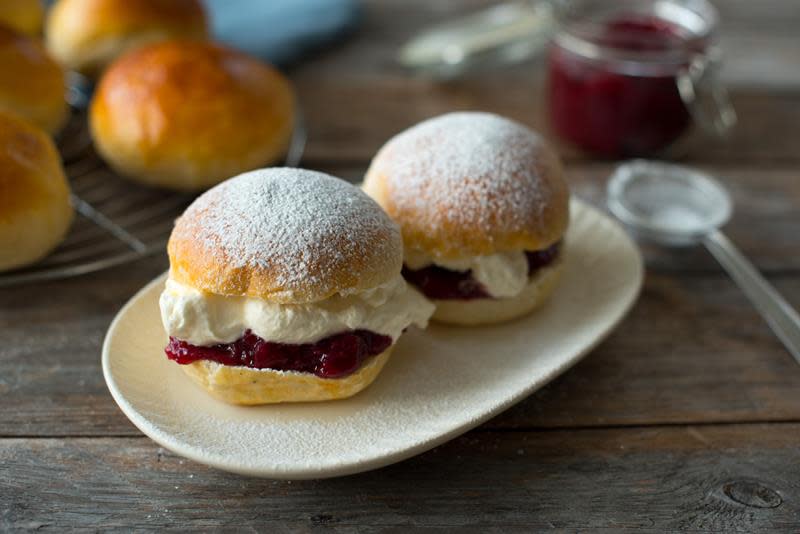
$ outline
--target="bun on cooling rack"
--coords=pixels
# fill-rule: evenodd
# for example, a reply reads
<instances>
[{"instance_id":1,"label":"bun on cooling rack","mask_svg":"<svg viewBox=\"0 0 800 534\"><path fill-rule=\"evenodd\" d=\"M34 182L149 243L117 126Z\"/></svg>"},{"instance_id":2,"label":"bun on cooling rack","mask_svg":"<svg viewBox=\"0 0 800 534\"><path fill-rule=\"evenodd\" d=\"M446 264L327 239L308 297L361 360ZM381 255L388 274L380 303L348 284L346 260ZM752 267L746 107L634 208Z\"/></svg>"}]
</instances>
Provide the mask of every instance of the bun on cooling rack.
<instances>
[{"instance_id":1,"label":"bun on cooling rack","mask_svg":"<svg viewBox=\"0 0 800 534\"><path fill-rule=\"evenodd\" d=\"M31 36L37 36L41 33L44 14L44 9L41 0L3 0L0 3L0 23L21 32Z\"/></svg>"},{"instance_id":2,"label":"bun on cooling rack","mask_svg":"<svg viewBox=\"0 0 800 534\"><path fill-rule=\"evenodd\" d=\"M100 155L120 174L146 184L180 190L197 190L207 188L233 175L272 163L284 153L288 146L294 123L294 94L286 78L272 67L244 53L211 43L173 41L148 46L127 54L111 66L100 81L90 106L90 124L93 138Z\"/></svg>"},{"instance_id":3,"label":"bun on cooling rack","mask_svg":"<svg viewBox=\"0 0 800 534\"><path fill-rule=\"evenodd\" d=\"M37 39L21 34L0 24L0 110L14 113L31 121L51 134L57 132L66 120L68 113L68 108L65 98L65 78L61 68L49 55Z\"/></svg>"},{"instance_id":4,"label":"bun on cooling rack","mask_svg":"<svg viewBox=\"0 0 800 534\"><path fill-rule=\"evenodd\" d=\"M30 123L15 116L0 112L0 272L30 264L42 258L61 242L67 232L73 218L73 212L69 198L69 189L58 153L51 139L46 133Z\"/></svg>"},{"instance_id":5,"label":"bun on cooling rack","mask_svg":"<svg viewBox=\"0 0 800 534\"><path fill-rule=\"evenodd\" d=\"M112 61L126 52L146 44L172 39L194 39L205 40L208 35L206 16L201 2L197 0L58 0L50 10L46 24L46 38L48 47L56 58L69 69L91 77L99 75Z\"/></svg>"}]
</instances>

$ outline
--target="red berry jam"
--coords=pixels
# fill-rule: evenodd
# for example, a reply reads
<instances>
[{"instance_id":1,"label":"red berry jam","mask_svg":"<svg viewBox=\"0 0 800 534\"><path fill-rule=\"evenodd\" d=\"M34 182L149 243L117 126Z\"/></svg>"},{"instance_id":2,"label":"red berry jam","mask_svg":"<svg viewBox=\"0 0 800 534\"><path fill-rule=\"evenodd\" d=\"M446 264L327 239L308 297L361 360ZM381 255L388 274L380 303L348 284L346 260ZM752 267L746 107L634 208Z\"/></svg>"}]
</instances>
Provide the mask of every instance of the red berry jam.
<instances>
[{"instance_id":1,"label":"red berry jam","mask_svg":"<svg viewBox=\"0 0 800 534\"><path fill-rule=\"evenodd\" d=\"M525 251L528 265L528 276L531 276L540 269L553 263L558 256L561 248L561 242L558 242L545 249L537 251Z\"/></svg>"},{"instance_id":2,"label":"red berry jam","mask_svg":"<svg viewBox=\"0 0 800 534\"><path fill-rule=\"evenodd\" d=\"M418 270L412 270L404 266L402 272L403 277L410 283L417 287L425 295L430 298L442 300L456 299L461 300L468 300L486 298L492 298L481 284L472 277L471 271L452 271L436 265L430 265Z\"/></svg>"},{"instance_id":3,"label":"red berry jam","mask_svg":"<svg viewBox=\"0 0 800 534\"><path fill-rule=\"evenodd\" d=\"M703 48L703 44L692 40L694 36L670 22L654 17L624 15L607 22L588 40L601 51L601 57L585 57L560 45L557 39L549 51L549 110L552 127L559 136L586 150L608 157L650 155L664 149L677 140L691 126L689 112L680 95L676 82L677 75L687 64L692 50ZM671 54L672 62L658 62L666 54ZM613 58L621 55L629 57L625 64Z\"/></svg>"},{"instance_id":4,"label":"red berry jam","mask_svg":"<svg viewBox=\"0 0 800 534\"><path fill-rule=\"evenodd\" d=\"M471 271L454 271L435 265L431 265L417 270L412 270L404 266L402 273L406 281L417 287L423 294L430 298L440 300L468 300L488 298L492 298L481 283L473 278ZM528 277L532 276L537 271L553 262L558 255L560 248L560 242L541 251L525 251L528 264Z\"/></svg>"},{"instance_id":5,"label":"red berry jam","mask_svg":"<svg viewBox=\"0 0 800 534\"><path fill-rule=\"evenodd\" d=\"M199 360L208 360L231 366L242 366L257 369L268 369L312 373L322 378L340 378L348 376L361 368L366 360L383 352L391 345L392 341L390 337L363 330L357 330L340 333L310 344L286 344L266 341L247 329L242 337L231 343L208 346L196 346L171 336L165 351L168 358L180 364L189 364Z\"/></svg>"}]
</instances>

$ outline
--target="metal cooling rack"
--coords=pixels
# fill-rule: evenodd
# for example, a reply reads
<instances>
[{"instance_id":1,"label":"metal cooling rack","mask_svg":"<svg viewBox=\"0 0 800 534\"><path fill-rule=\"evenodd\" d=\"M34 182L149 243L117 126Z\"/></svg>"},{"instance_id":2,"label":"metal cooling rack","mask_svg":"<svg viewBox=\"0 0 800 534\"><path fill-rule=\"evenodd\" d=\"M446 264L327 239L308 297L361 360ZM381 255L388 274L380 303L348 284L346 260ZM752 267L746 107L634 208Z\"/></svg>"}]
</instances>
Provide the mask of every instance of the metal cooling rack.
<instances>
[{"instance_id":1,"label":"metal cooling rack","mask_svg":"<svg viewBox=\"0 0 800 534\"><path fill-rule=\"evenodd\" d=\"M72 189L71 200L77 216L65 240L48 257L33 265L22 269L0 274L0 288L35 281L60 279L88 273L133 261L164 250L174 221L197 195L178 193L139 185L119 177L98 157L92 146L85 112L76 110L58 140L58 145ZM299 164L305 147L306 130L301 114L297 113L297 124L283 165L294 167Z\"/></svg>"}]
</instances>

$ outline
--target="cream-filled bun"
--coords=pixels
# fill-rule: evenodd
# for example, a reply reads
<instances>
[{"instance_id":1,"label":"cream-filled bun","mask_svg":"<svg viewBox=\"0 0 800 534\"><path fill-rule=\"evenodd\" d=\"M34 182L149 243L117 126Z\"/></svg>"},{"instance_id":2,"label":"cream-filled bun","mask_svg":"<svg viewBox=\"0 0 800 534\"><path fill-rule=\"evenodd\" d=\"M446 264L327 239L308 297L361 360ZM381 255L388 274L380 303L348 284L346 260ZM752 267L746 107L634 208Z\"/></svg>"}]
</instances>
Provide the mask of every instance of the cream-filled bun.
<instances>
[{"instance_id":1,"label":"cream-filled bun","mask_svg":"<svg viewBox=\"0 0 800 534\"><path fill-rule=\"evenodd\" d=\"M117 58L127 52L144 45L172 39L206 40L208 36L208 23L201 0L58 0L49 11L45 31L47 46L55 57L66 67L90 77L95 77Z\"/></svg>"},{"instance_id":2,"label":"cream-filled bun","mask_svg":"<svg viewBox=\"0 0 800 534\"><path fill-rule=\"evenodd\" d=\"M228 177L272 163L284 154L290 139L294 122L294 95L287 79L274 68L244 53L215 44L183 41L160 43L136 50L114 63L101 79L90 106L90 127L97 149L106 162L120 174L145 184L179 190L201 190L216 184Z\"/></svg>"},{"instance_id":3,"label":"cream-filled bun","mask_svg":"<svg viewBox=\"0 0 800 534\"><path fill-rule=\"evenodd\" d=\"M69 198L69 189L59 155L51 139L45 132L19 117L0 112L0 272L30 264L42 258L61 242L68 230L74 215Z\"/></svg>"},{"instance_id":4,"label":"cream-filled bun","mask_svg":"<svg viewBox=\"0 0 800 534\"><path fill-rule=\"evenodd\" d=\"M40 0L2 0L0 3L0 23L21 32L31 36L40 36L42 28L44 13L44 8Z\"/></svg>"},{"instance_id":5,"label":"cream-filled bun","mask_svg":"<svg viewBox=\"0 0 800 534\"><path fill-rule=\"evenodd\" d=\"M60 66L51 58L38 40L0 25L0 102L0 111L13 113L32 122L49 133L56 133L64 123L68 115L68 108L65 98L65 76Z\"/></svg>"},{"instance_id":6,"label":"cream-filled bun","mask_svg":"<svg viewBox=\"0 0 800 534\"><path fill-rule=\"evenodd\" d=\"M163 323L170 340L165 352L213 396L234 404L256 404L337 399L351 396L369 385L381 370L401 333L412 323L424 327L434 307L405 282L401 274L402 242L399 228L366 194L348 183L322 173L300 169L274 168L249 172L226 181L201 195L177 221L168 244L170 271L160 302Z\"/></svg>"},{"instance_id":7,"label":"cream-filled bun","mask_svg":"<svg viewBox=\"0 0 800 534\"><path fill-rule=\"evenodd\" d=\"M561 242L569 220L569 193L559 158L539 135L521 124L493 114L477 112L461 112L448 114L425 121L395 136L382 147L371 163L363 187L401 227L405 248L404 275L438 306L432 319L455 324L484 324L504 321L526 314L543 303L555 287L561 268Z\"/></svg>"}]
</instances>

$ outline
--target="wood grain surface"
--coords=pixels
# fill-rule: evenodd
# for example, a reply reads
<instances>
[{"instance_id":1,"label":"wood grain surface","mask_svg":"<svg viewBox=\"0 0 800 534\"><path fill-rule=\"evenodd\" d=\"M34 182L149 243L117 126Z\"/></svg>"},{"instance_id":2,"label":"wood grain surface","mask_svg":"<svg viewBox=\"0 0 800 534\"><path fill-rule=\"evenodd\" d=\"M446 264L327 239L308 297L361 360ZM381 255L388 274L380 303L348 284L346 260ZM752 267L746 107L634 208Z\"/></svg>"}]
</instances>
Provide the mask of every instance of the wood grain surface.
<instances>
[{"instance_id":1,"label":"wood grain surface","mask_svg":"<svg viewBox=\"0 0 800 534\"><path fill-rule=\"evenodd\" d=\"M249 479L216 471L175 456L140 435L116 407L105 386L100 369L100 346L112 317L133 293L168 267L164 254L82 278L0 289L0 531L212 530L286 532L338 531L403 532L416 528L457 532L622 531L800 532L800 368L725 274L703 249L668 250L644 245L648 270L642 297L622 326L576 367L513 408L466 435L418 457L377 471L333 480L288 482ZM541 70L537 60L444 84L412 77L393 62L397 47L420 27L490 3L486 0L373 0L365 3L364 26L351 38L290 71L309 125L309 142L304 165L359 182L375 150L391 135L425 117L456 109L484 109L509 115L548 133ZM795 0L719 0L727 62L721 74L730 87L741 119L736 133L725 142L694 139L679 158L714 175L730 188L737 208L726 232L794 305L800 307L800 9ZM601 207L613 162L595 161L566 146L562 148L573 193Z\"/></svg>"},{"instance_id":2,"label":"wood grain surface","mask_svg":"<svg viewBox=\"0 0 800 534\"><path fill-rule=\"evenodd\" d=\"M456 532L540 531L544 530L617 532L632 529L654 532L678 531L751 532L795 531L800 518L800 424L742 425L523 432L475 431L420 456L374 472L327 480L286 482L243 478L193 464L151 444L146 438L11 439L0 441L0 460L9 467L0 484L5 499L0 518L6 528L57 531L78 527L92 530L177 529L277 532L311 532L331 529L335 532L405 532L415 527Z\"/></svg>"}]
</instances>

